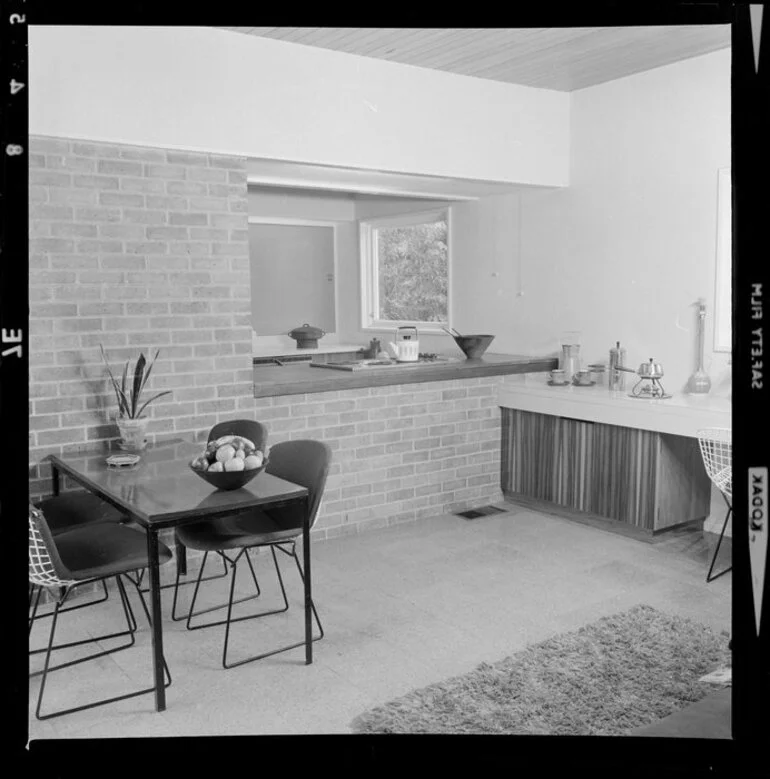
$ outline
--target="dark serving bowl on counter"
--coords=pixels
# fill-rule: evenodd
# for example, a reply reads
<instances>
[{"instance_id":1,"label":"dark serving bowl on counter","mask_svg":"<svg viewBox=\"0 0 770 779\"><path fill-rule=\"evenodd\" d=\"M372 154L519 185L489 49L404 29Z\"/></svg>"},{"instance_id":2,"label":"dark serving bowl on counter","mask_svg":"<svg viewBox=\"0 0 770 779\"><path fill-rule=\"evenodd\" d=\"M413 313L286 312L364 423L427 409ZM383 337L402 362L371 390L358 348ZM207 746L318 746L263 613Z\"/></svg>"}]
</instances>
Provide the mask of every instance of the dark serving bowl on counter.
<instances>
[{"instance_id":1,"label":"dark serving bowl on counter","mask_svg":"<svg viewBox=\"0 0 770 779\"><path fill-rule=\"evenodd\" d=\"M458 346L468 359L475 359L480 358L487 349L495 337L494 335L482 334L475 334L473 335L465 335L461 336L457 335L452 336Z\"/></svg>"}]
</instances>

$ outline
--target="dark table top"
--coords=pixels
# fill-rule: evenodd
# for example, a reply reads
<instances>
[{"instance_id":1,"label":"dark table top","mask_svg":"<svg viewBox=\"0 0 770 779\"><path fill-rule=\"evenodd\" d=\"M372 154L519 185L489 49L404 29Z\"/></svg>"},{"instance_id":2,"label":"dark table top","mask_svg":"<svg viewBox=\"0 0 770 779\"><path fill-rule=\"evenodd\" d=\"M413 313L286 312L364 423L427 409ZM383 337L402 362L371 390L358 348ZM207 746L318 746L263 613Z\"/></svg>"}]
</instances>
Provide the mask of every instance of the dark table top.
<instances>
[{"instance_id":1,"label":"dark table top","mask_svg":"<svg viewBox=\"0 0 770 779\"><path fill-rule=\"evenodd\" d=\"M242 488L230 491L218 490L195 474L189 467L190 460L204 449L202 444L175 441L151 445L142 453L140 462L135 466L119 468L109 467L106 462L107 452L89 453L77 452L52 455L47 458L51 463L99 496L128 513L143 525L155 527L170 527L201 518L233 513L266 504L277 505L307 496L308 490L304 487L279 478L263 471Z\"/></svg>"}]
</instances>

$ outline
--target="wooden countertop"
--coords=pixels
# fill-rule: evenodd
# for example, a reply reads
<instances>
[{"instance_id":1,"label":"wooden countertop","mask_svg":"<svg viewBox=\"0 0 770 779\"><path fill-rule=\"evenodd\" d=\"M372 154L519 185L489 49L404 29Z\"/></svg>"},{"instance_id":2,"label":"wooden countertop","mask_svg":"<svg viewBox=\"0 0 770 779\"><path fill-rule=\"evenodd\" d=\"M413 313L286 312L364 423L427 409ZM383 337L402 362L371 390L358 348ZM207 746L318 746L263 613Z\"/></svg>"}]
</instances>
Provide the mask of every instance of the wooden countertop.
<instances>
[{"instance_id":1,"label":"wooden countertop","mask_svg":"<svg viewBox=\"0 0 770 779\"><path fill-rule=\"evenodd\" d=\"M550 371L558 366L558 358L500 354L486 354L481 359L463 360L457 362L400 366L368 371L349 372L345 371L315 368L306 363L280 366L262 365L254 367L254 398L334 391L369 387L462 379L488 376Z\"/></svg>"}]
</instances>

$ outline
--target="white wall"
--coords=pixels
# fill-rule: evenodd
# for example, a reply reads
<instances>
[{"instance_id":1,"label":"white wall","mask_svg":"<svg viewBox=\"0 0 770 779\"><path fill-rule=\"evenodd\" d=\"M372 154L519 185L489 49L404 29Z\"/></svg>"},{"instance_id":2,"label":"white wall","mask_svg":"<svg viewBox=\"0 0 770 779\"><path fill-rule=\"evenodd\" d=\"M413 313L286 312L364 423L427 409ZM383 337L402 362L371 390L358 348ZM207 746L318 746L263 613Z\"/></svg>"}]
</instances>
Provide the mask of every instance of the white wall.
<instances>
[{"instance_id":1,"label":"white wall","mask_svg":"<svg viewBox=\"0 0 770 779\"><path fill-rule=\"evenodd\" d=\"M496 266L481 252L478 258L485 270L474 294L498 301L494 321L508 349L533 353L557 349L561 330L577 329L583 332L583 355L586 360L606 359L610 348L617 339L627 348L628 362L634 368L651 356L664 365L666 389L681 393L696 364L696 300L701 296L707 301L706 368L712 379L715 394L729 393L729 354L712 352L714 315L718 169L730 166L730 53L728 49L572 93L572 180L569 189L524 193L521 199L520 271L522 296L516 297L517 287L506 282L501 295L495 298L498 279L490 276ZM516 208L510 203L510 222L517 223Z\"/></svg>"},{"instance_id":2,"label":"white wall","mask_svg":"<svg viewBox=\"0 0 770 779\"><path fill-rule=\"evenodd\" d=\"M563 93L489 81L205 27L124 27L34 26L29 29L30 134L73 137L178 149L192 149L238 155L436 175L563 186L568 183L569 149L569 96Z\"/></svg>"}]
</instances>

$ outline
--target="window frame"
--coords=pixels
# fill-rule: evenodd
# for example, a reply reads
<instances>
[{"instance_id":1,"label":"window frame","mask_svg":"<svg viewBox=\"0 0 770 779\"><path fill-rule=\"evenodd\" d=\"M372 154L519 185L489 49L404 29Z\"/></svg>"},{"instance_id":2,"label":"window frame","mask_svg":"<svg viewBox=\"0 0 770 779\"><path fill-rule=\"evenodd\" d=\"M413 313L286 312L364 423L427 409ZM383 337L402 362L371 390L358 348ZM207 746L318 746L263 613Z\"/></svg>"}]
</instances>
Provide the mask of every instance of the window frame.
<instances>
[{"instance_id":1,"label":"window frame","mask_svg":"<svg viewBox=\"0 0 770 779\"><path fill-rule=\"evenodd\" d=\"M452 327L452 209L450 205L442 208L381 217L359 219L360 255L360 299L361 329L366 332L377 332L390 331L398 327L413 326L426 333L443 333L443 327ZM383 320L376 317L375 312L379 311L379 257L377 249L377 230L386 227L405 227L437 221L443 218L447 222L447 316L445 322L426 322L415 320Z\"/></svg>"}]
</instances>

